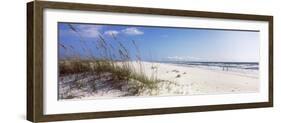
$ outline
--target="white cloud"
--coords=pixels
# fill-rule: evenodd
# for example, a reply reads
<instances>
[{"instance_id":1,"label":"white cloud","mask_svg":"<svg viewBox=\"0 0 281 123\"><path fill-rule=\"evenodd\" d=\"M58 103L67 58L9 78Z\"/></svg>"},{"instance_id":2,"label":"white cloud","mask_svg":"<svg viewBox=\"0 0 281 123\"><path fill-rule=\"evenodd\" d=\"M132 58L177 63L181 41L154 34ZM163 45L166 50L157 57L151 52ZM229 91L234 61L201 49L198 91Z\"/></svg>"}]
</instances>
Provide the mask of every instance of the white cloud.
<instances>
[{"instance_id":1,"label":"white cloud","mask_svg":"<svg viewBox=\"0 0 281 123\"><path fill-rule=\"evenodd\" d=\"M184 57L176 56L171 56L166 58L169 60L185 60L185 58Z\"/></svg>"},{"instance_id":2,"label":"white cloud","mask_svg":"<svg viewBox=\"0 0 281 123\"><path fill-rule=\"evenodd\" d=\"M195 57L190 56L186 56L185 59L191 61L205 60L206 60L206 59Z\"/></svg>"},{"instance_id":3,"label":"white cloud","mask_svg":"<svg viewBox=\"0 0 281 123\"><path fill-rule=\"evenodd\" d=\"M127 28L123 30L121 30L122 32L128 35L142 35L145 33L141 31L134 27L129 27L131 28Z\"/></svg>"},{"instance_id":4,"label":"white cloud","mask_svg":"<svg viewBox=\"0 0 281 123\"><path fill-rule=\"evenodd\" d=\"M208 61L208 59L201 58L188 56L183 56L185 57L181 56L171 56L164 59L168 60L181 61Z\"/></svg>"},{"instance_id":5,"label":"white cloud","mask_svg":"<svg viewBox=\"0 0 281 123\"><path fill-rule=\"evenodd\" d=\"M83 36L86 37L94 37L92 38L98 37L99 33L100 34L99 30L103 27L102 26L96 25L73 25L77 28L78 28L79 33Z\"/></svg>"},{"instance_id":6,"label":"white cloud","mask_svg":"<svg viewBox=\"0 0 281 123\"><path fill-rule=\"evenodd\" d=\"M105 31L104 34L105 35L109 35L110 36L115 35L115 36L119 34L119 32L115 30L107 30L109 31Z\"/></svg>"}]
</instances>

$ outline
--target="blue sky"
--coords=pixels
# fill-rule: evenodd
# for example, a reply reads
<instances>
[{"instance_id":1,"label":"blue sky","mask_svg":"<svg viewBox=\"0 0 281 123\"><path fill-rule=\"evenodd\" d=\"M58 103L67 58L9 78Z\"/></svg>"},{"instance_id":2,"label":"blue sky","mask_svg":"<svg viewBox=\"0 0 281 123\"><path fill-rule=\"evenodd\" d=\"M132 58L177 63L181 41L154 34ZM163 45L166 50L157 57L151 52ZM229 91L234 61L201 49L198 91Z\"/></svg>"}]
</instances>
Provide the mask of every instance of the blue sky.
<instances>
[{"instance_id":1,"label":"blue sky","mask_svg":"<svg viewBox=\"0 0 281 123\"><path fill-rule=\"evenodd\" d=\"M120 41L128 50L132 59L135 59L136 49L132 42L133 39L138 46L143 60L175 60L198 61L216 61L239 62L255 62L259 61L259 32L253 31L241 31L201 29L183 28L152 27L144 26L135 26L113 25L85 24L58 23L59 35L58 34L59 43L72 48L82 56L86 54L82 47L87 47L96 56L102 56L98 53L101 51L96 48L98 37L102 36L106 41L114 47L119 47L117 41ZM61 47L60 48L59 53L60 57L63 57L70 52ZM73 31L68 24L71 24L78 32ZM116 41L112 36L112 33L116 37Z\"/></svg>"}]
</instances>

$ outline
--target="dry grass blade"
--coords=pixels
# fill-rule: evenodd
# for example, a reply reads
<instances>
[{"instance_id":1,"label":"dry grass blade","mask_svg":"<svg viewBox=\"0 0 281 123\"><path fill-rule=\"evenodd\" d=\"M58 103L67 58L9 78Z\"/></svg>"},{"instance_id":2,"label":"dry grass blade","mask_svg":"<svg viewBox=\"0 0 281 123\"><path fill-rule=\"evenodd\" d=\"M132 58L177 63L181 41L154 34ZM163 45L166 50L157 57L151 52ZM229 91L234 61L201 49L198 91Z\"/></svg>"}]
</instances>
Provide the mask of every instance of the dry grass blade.
<instances>
[{"instance_id":1,"label":"dry grass blade","mask_svg":"<svg viewBox=\"0 0 281 123\"><path fill-rule=\"evenodd\" d=\"M94 42L89 45L86 44L79 30L72 24L68 24L69 28L76 33L79 37L81 45L79 45L83 52L76 50L77 46L66 46L65 44L59 43L59 46L66 50L74 52L72 57L67 58L63 59L60 59L59 64L59 70L60 76L67 76L84 74L88 75L86 77L92 76L90 78L96 78L92 81L93 86L92 91L97 89L93 84L97 81L101 81L107 78L109 79L104 82L112 84L109 86L117 85L128 86L128 82L132 86L134 91L133 95L138 95L144 90L151 90L149 91L157 90L157 85L159 81L156 76L152 74L149 78L146 73L143 71L140 53L140 50L136 42L133 39L132 42L137 52L136 56L138 65L139 67L139 71L137 71L133 64L133 59L131 59L129 50L122 42L117 40L117 36L112 33L111 35L113 39L117 42L117 49L109 42L102 36L104 35L99 34L96 43ZM64 98L76 98L72 95L67 95L69 96L64 96ZM93 54L93 49L95 47L96 55ZM82 57L76 54L84 54L84 56Z\"/></svg>"}]
</instances>

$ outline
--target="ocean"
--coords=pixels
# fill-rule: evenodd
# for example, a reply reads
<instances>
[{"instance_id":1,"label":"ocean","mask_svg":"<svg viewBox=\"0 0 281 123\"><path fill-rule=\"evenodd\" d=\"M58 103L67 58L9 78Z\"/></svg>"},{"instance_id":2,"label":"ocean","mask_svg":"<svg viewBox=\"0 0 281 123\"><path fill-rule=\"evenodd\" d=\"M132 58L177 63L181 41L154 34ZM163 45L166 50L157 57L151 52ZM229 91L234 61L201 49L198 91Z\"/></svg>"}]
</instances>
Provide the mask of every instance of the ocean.
<instances>
[{"instance_id":1,"label":"ocean","mask_svg":"<svg viewBox=\"0 0 281 123\"><path fill-rule=\"evenodd\" d=\"M176 65L192 67L206 69L221 71L227 72L231 72L245 74L253 76L258 76L259 70L259 63L257 62L204 62L200 61L196 62L192 61L161 61L161 63L165 63L176 64Z\"/></svg>"}]
</instances>

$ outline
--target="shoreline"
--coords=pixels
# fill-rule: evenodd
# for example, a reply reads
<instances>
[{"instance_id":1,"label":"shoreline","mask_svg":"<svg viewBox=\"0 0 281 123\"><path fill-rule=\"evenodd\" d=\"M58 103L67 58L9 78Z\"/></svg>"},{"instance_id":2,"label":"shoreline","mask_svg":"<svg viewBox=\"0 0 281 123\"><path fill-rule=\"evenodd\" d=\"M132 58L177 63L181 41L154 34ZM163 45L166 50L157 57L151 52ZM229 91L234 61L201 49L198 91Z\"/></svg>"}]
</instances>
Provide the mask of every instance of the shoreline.
<instances>
[{"instance_id":1,"label":"shoreline","mask_svg":"<svg viewBox=\"0 0 281 123\"><path fill-rule=\"evenodd\" d=\"M195 68L199 69L215 71L220 72L226 72L231 74L235 74L243 76L253 77L254 78L258 78L259 76L259 70L257 69L247 69L232 67L230 65L229 69L225 70L224 70L222 66L216 66L200 65L193 65L181 63L163 62L152 62L155 63L160 63L178 66L185 67ZM235 64L235 62L189 62L192 63L225 63L229 64L227 63ZM255 63L259 64L256 62L236 62L239 63L247 64L251 63ZM153 63L149 61L148 61L148 63ZM145 62L147 62L146 60Z\"/></svg>"},{"instance_id":2,"label":"shoreline","mask_svg":"<svg viewBox=\"0 0 281 123\"><path fill-rule=\"evenodd\" d=\"M142 62L144 69L149 71L147 71L146 70L147 75L152 74L149 70L149 66L158 66L158 78L167 80L174 81L182 86L190 86L187 88L189 92L188 95L206 94L235 93L241 93L258 92L259 90L259 81L258 77L253 77L246 74L236 73L236 72L216 70L201 68L191 67L182 65L178 65L170 63L164 63L146 62ZM177 75L181 76L177 78ZM176 70L176 72L172 71ZM182 74L185 73L187 74Z\"/></svg>"},{"instance_id":3,"label":"shoreline","mask_svg":"<svg viewBox=\"0 0 281 123\"><path fill-rule=\"evenodd\" d=\"M64 100L91 99L105 99L109 98L130 97L137 97L174 96L200 95L228 94L249 93L259 92L259 81L258 77L252 77L242 74L237 74L227 71L223 71L208 69L192 67L182 65L178 65L170 63L147 62L143 61L139 63L136 61L131 61L130 63L132 68L137 72L139 71L143 71L147 77L155 77L162 81L158 83L159 89L152 95L147 92L140 93L139 95L135 95L123 96L121 95L127 95L121 90L107 88L94 92L84 92L80 90L75 90L71 93L81 96L79 98L69 99L61 99ZM67 88L59 88L63 92L62 90ZM97 83L102 85L102 82ZM62 87L63 84L59 86Z\"/></svg>"}]
</instances>

